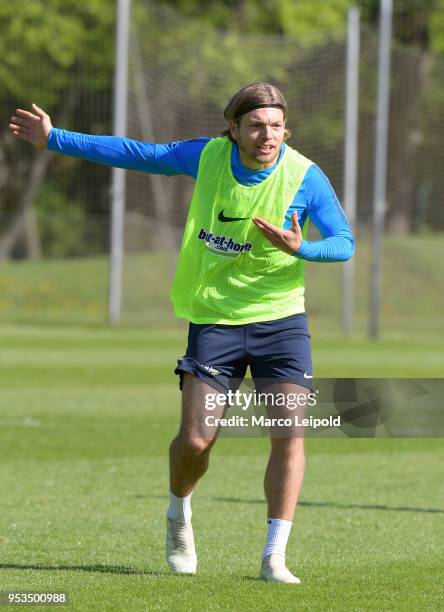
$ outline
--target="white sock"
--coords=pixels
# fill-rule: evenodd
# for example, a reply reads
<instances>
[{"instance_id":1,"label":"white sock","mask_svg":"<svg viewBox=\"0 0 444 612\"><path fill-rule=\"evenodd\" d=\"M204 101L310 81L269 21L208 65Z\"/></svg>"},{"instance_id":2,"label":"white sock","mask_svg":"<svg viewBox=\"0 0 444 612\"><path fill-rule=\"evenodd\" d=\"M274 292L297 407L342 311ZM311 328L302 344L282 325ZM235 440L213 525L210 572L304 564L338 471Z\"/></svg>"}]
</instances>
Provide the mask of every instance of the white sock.
<instances>
[{"instance_id":1,"label":"white sock","mask_svg":"<svg viewBox=\"0 0 444 612\"><path fill-rule=\"evenodd\" d=\"M268 528L267 535L267 540L261 556L263 558L271 554L278 554L285 557L286 547L292 525L292 522L286 520L269 518L267 521Z\"/></svg>"},{"instance_id":2,"label":"white sock","mask_svg":"<svg viewBox=\"0 0 444 612\"><path fill-rule=\"evenodd\" d=\"M187 522L191 521L192 514L191 505L191 500L192 492L187 496L183 498L177 497L170 491L170 499L169 506L167 512L167 517L172 520L180 522Z\"/></svg>"}]
</instances>

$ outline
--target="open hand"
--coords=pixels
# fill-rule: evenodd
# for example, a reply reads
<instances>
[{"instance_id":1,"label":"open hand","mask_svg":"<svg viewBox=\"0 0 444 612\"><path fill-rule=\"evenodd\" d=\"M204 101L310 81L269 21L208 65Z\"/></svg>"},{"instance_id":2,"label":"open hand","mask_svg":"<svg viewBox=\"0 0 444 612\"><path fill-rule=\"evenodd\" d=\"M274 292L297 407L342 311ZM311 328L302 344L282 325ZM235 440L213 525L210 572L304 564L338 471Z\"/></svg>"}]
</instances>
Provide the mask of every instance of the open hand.
<instances>
[{"instance_id":1,"label":"open hand","mask_svg":"<svg viewBox=\"0 0 444 612\"><path fill-rule=\"evenodd\" d=\"M39 149L43 149L47 148L48 136L52 128L50 117L43 110L33 103L32 106L34 113L21 109L17 109L15 115L11 117L11 122L9 128L15 137L30 143Z\"/></svg>"},{"instance_id":2,"label":"open hand","mask_svg":"<svg viewBox=\"0 0 444 612\"><path fill-rule=\"evenodd\" d=\"M275 246L288 254L293 255L297 252L301 245L302 241L302 232L298 222L297 213L295 212L291 216L292 226L288 231L278 227L259 217L252 218L253 222L267 239Z\"/></svg>"}]
</instances>

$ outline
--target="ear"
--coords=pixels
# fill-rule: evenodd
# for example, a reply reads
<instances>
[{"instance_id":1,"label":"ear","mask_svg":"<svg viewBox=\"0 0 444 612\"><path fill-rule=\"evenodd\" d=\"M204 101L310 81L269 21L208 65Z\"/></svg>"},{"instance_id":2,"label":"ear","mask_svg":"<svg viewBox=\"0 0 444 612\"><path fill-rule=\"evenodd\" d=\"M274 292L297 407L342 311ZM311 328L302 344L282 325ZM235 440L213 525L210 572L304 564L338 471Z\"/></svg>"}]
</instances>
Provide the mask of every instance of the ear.
<instances>
[{"instance_id":1,"label":"ear","mask_svg":"<svg viewBox=\"0 0 444 612\"><path fill-rule=\"evenodd\" d=\"M233 139L237 141L238 131L238 126L234 121L230 121L228 125L228 128L230 132Z\"/></svg>"}]
</instances>

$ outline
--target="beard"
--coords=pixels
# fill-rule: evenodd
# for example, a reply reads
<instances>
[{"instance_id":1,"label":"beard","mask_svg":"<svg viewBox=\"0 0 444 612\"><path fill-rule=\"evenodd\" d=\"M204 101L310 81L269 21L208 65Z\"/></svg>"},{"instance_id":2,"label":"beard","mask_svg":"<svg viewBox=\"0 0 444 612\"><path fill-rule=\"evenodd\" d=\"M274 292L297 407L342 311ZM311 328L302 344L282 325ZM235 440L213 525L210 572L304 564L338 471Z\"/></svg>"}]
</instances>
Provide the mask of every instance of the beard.
<instances>
[{"instance_id":1,"label":"beard","mask_svg":"<svg viewBox=\"0 0 444 612\"><path fill-rule=\"evenodd\" d=\"M280 151L282 145L272 145L268 152L260 150L257 145L253 145L253 144L246 146L240 138L237 142L239 148L241 160L248 168L249 166L249 162L254 162L261 165L266 164L264 167L272 167L278 158Z\"/></svg>"}]
</instances>

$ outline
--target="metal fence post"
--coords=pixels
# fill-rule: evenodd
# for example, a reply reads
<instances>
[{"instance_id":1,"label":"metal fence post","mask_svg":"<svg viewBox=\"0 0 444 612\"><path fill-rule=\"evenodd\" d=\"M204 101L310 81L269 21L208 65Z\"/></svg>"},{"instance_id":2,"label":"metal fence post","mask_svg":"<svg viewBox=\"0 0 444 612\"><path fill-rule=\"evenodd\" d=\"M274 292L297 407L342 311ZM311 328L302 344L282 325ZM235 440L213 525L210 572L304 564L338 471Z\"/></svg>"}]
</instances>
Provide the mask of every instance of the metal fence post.
<instances>
[{"instance_id":1,"label":"metal fence post","mask_svg":"<svg viewBox=\"0 0 444 612\"><path fill-rule=\"evenodd\" d=\"M381 0L380 9L378 80L375 157L374 188L373 221L372 256L370 286L370 301L369 334L370 338L377 338L379 334L379 321L382 263L382 256L384 232L384 219L386 207L387 152L388 140L389 118L390 82L390 60L392 17L393 5L392 0Z\"/></svg>"},{"instance_id":2,"label":"metal fence post","mask_svg":"<svg viewBox=\"0 0 444 612\"><path fill-rule=\"evenodd\" d=\"M360 13L358 7L352 7L348 13L347 40L346 93L345 118L345 152L344 175L344 207L353 233L355 232L356 220L356 212L358 128L359 86L360 23ZM342 288L342 327L344 334L348 335L352 332L354 303L354 259L345 262L343 267Z\"/></svg>"},{"instance_id":3,"label":"metal fence post","mask_svg":"<svg viewBox=\"0 0 444 612\"><path fill-rule=\"evenodd\" d=\"M125 183L125 170L118 168L113 168L111 194L112 201L111 230L110 274L109 295L109 318L111 323L119 323L121 314L122 274L123 267L124 243ZM114 106L113 133L117 136L125 136L127 127L127 104L129 41L130 17L130 0L117 0L116 40L114 95Z\"/></svg>"}]
</instances>

